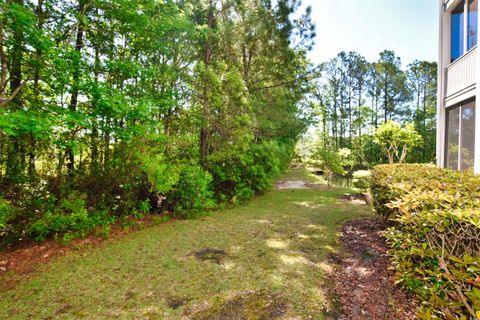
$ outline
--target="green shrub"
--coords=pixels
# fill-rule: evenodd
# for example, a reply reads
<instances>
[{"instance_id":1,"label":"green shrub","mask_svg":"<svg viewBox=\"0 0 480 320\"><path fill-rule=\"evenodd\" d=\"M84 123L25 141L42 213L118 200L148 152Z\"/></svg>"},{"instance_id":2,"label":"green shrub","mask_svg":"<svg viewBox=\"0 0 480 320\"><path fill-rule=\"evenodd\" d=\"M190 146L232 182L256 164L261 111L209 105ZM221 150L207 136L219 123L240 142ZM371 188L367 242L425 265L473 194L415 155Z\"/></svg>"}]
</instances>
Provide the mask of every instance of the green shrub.
<instances>
[{"instance_id":1,"label":"green shrub","mask_svg":"<svg viewBox=\"0 0 480 320\"><path fill-rule=\"evenodd\" d=\"M34 222L30 227L29 232L31 237L38 241L54 236L56 238L61 237L65 240L69 240L78 237L84 237L97 226L101 226L105 229L108 229L110 224L114 222L115 218L111 216L105 211L99 211L91 214L86 210L85 196L74 193L67 198L61 201L60 205L52 212L48 212L40 219Z\"/></svg>"},{"instance_id":2,"label":"green shrub","mask_svg":"<svg viewBox=\"0 0 480 320\"><path fill-rule=\"evenodd\" d=\"M328 186L330 182L335 176L345 175L345 172L342 161L343 161L341 153L329 148L322 148L317 149L314 154L314 158L320 161L320 164L324 171L324 175L327 179Z\"/></svg>"},{"instance_id":3,"label":"green shrub","mask_svg":"<svg viewBox=\"0 0 480 320\"><path fill-rule=\"evenodd\" d=\"M233 154L218 154L211 158L209 170L213 177L213 184L216 196L220 201L229 200L235 203L249 199L257 192L261 192L270 189L272 186L273 178L279 175L282 171L286 169L293 153L293 144L274 141L269 141L251 145L247 150Z\"/></svg>"},{"instance_id":4,"label":"green shrub","mask_svg":"<svg viewBox=\"0 0 480 320\"><path fill-rule=\"evenodd\" d=\"M285 150L276 142L271 141L258 144L252 145L248 152L244 158L244 166L242 174L242 181L246 181L246 186L254 191L264 191L270 189L272 186L272 179L280 174L284 167L283 158ZM249 195L249 191L244 188L239 188L237 194L246 198L254 194Z\"/></svg>"},{"instance_id":5,"label":"green shrub","mask_svg":"<svg viewBox=\"0 0 480 320\"><path fill-rule=\"evenodd\" d=\"M359 170L354 172L353 173L353 186L363 192L367 192L370 188L371 176L371 172L368 170Z\"/></svg>"},{"instance_id":6,"label":"green shrub","mask_svg":"<svg viewBox=\"0 0 480 320\"><path fill-rule=\"evenodd\" d=\"M16 210L11 206L10 202L0 197L0 238L2 235L8 228L10 220L14 218L16 214L15 215Z\"/></svg>"},{"instance_id":7,"label":"green shrub","mask_svg":"<svg viewBox=\"0 0 480 320\"><path fill-rule=\"evenodd\" d=\"M165 160L163 156L159 155L151 156L144 155L142 160L143 162L143 167L147 177L152 187L152 191L160 194L164 194L170 191L175 184L179 181L179 171L178 167L172 164Z\"/></svg>"},{"instance_id":8,"label":"green shrub","mask_svg":"<svg viewBox=\"0 0 480 320\"><path fill-rule=\"evenodd\" d=\"M175 213L181 216L190 218L204 210L213 207L214 204L212 186L212 178L210 174L198 166L193 165L189 165L183 167L179 175L179 179L177 183L167 195L166 200L169 205Z\"/></svg>"},{"instance_id":9,"label":"green shrub","mask_svg":"<svg viewBox=\"0 0 480 320\"><path fill-rule=\"evenodd\" d=\"M416 206L407 208L408 211L427 209L473 208L480 207L480 178L468 172L459 172L447 169L443 169L430 165L382 165L375 167L372 173L371 188L372 195L374 199L374 207L380 215L387 217L401 213L399 208L391 204L398 200L408 198L411 200L410 206ZM434 197L433 201L430 197Z\"/></svg>"},{"instance_id":10,"label":"green shrub","mask_svg":"<svg viewBox=\"0 0 480 320\"><path fill-rule=\"evenodd\" d=\"M389 229L386 234L391 247L392 260L395 267L399 283L418 295L422 302L423 319L430 315L445 318L449 315L454 315L458 318L465 316L471 317L480 311L480 297L479 293L480 281L480 209L464 209L447 211L442 210L426 211L409 216L401 216L396 219L397 225Z\"/></svg>"},{"instance_id":11,"label":"green shrub","mask_svg":"<svg viewBox=\"0 0 480 320\"><path fill-rule=\"evenodd\" d=\"M382 165L375 168L372 175L372 192L375 207L378 213L389 218L395 224L385 233L391 248L392 262L397 274L398 282L419 296L422 301L421 318L463 319L479 317L480 310L480 178L470 173L462 173L425 165Z\"/></svg>"}]
</instances>

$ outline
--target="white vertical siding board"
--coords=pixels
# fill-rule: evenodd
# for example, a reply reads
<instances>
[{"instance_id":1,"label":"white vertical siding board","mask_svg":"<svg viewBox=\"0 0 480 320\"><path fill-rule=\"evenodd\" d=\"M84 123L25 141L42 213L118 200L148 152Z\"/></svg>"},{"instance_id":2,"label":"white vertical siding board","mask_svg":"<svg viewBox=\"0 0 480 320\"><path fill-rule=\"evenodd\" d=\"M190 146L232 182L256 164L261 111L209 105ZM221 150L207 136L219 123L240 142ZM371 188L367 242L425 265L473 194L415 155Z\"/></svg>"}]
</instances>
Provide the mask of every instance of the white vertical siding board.
<instances>
[{"instance_id":1,"label":"white vertical siding board","mask_svg":"<svg viewBox=\"0 0 480 320\"><path fill-rule=\"evenodd\" d=\"M450 54L447 50L450 44L450 36L449 32L443 32L450 29L450 22L445 11L445 6L443 0L439 0L439 49L438 72L438 81L437 110L437 165L442 166L444 165L445 145L445 109L444 102L447 85L447 77L446 66L448 65L450 58Z\"/></svg>"},{"instance_id":2,"label":"white vertical siding board","mask_svg":"<svg viewBox=\"0 0 480 320\"><path fill-rule=\"evenodd\" d=\"M473 85L477 82L476 76L477 62L477 47L475 47L466 54L447 67L446 72L446 98L447 98Z\"/></svg>"},{"instance_id":3,"label":"white vertical siding board","mask_svg":"<svg viewBox=\"0 0 480 320\"><path fill-rule=\"evenodd\" d=\"M476 88L475 109L475 140L474 163L474 172L478 174L480 171L480 115L480 111L477 107L477 101L479 101L480 95L480 88L477 84ZM475 55L476 62L475 63L475 79L476 83L480 83L480 59L478 56L478 50L476 50ZM477 30L480 30L480 23L477 27ZM477 24L479 23L477 18Z\"/></svg>"}]
</instances>

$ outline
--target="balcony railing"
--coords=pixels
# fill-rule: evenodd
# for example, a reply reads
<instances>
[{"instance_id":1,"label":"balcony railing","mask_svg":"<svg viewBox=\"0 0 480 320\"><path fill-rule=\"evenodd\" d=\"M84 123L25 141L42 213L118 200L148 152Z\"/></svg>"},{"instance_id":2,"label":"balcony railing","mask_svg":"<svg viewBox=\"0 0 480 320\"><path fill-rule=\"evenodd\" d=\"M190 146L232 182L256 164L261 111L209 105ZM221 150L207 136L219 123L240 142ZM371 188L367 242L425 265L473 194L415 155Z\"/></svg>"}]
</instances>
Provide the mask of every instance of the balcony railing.
<instances>
[{"instance_id":1,"label":"balcony railing","mask_svg":"<svg viewBox=\"0 0 480 320\"><path fill-rule=\"evenodd\" d=\"M446 70L446 98L450 97L476 84L476 71L477 48L475 47L467 53L448 66Z\"/></svg>"}]
</instances>

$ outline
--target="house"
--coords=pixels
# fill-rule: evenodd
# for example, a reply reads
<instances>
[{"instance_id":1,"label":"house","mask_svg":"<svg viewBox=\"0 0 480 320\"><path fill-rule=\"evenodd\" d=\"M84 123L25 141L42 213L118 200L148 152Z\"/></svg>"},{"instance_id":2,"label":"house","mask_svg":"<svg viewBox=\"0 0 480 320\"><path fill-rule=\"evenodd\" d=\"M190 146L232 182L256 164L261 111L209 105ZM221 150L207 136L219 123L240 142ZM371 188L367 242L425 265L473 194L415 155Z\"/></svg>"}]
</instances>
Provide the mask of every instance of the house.
<instances>
[{"instance_id":1,"label":"house","mask_svg":"<svg viewBox=\"0 0 480 320\"><path fill-rule=\"evenodd\" d=\"M438 93L437 118L438 122L437 139L437 160L439 166L451 168L457 170L473 170L480 174L480 126L475 124L479 122L480 112L476 112L476 102L480 94L480 87L476 85L480 82L480 59L477 47L478 35L478 0L439 0L439 18L440 22L439 51Z\"/></svg>"}]
</instances>

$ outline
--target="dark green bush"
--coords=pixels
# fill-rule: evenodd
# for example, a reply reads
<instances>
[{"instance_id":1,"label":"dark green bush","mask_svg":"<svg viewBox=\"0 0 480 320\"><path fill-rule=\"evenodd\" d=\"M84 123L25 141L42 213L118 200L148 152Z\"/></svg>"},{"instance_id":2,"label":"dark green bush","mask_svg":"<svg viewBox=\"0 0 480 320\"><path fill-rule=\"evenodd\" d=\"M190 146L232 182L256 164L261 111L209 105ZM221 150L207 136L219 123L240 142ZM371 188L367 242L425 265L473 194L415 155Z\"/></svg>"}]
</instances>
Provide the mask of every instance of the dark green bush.
<instances>
[{"instance_id":1,"label":"dark green bush","mask_svg":"<svg viewBox=\"0 0 480 320\"><path fill-rule=\"evenodd\" d=\"M51 212L47 212L42 218L34 222L30 227L29 233L31 237L38 241L43 240L52 236L56 238L60 237L65 240L69 240L78 237L84 237L96 227L100 226L106 228L115 221L114 217L109 215L106 211L101 211L89 213L86 208L85 196L74 193L67 198L61 201L60 205Z\"/></svg>"},{"instance_id":2,"label":"dark green bush","mask_svg":"<svg viewBox=\"0 0 480 320\"><path fill-rule=\"evenodd\" d=\"M9 229L9 225L10 221L14 218L16 214L16 210L11 206L10 202L0 197L0 239L4 233Z\"/></svg>"},{"instance_id":3,"label":"dark green bush","mask_svg":"<svg viewBox=\"0 0 480 320\"><path fill-rule=\"evenodd\" d=\"M287 168L293 153L294 143L290 139L262 141L226 150L220 150L209 154L204 170L193 156L195 152L180 160L176 158L177 144L169 145L167 153L163 138L152 138L151 134L140 129L138 137L122 150L115 151L106 162L102 171L93 163L85 162L78 166L75 177L69 177L65 171L60 177L50 177L46 175L38 175L34 181L1 186L0 191L0 246L13 245L26 238L41 240L48 238L57 238L68 240L77 237L83 237L100 230L106 236L112 222L120 219L141 218L148 213L160 213L165 210L171 210L176 216L189 218L222 202L238 203L251 198L255 193L270 189L274 178ZM2 196L10 202L2 201Z\"/></svg>"},{"instance_id":4,"label":"dark green bush","mask_svg":"<svg viewBox=\"0 0 480 320\"><path fill-rule=\"evenodd\" d=\"M174 185L172 190L166 195L166 201L175 213L180 216L190 218L199 213L209 208L212 208L215 203L213 198L212 183L212 179L211 175L200 167L195 165L191 165L189 166L185 166L181 169L178 182Z\"/></svg>"},{"instance_id":5,"label":"dark green bush","mask_svg":"<svg viewBox=\"0 0 480 320\"><path fill-rule=\"evenodd\" d=\"M293 145L289 143L282 143L275 141L270 141L251 145L244 153L231 154L215 158L209 169L212 174L215 193L219 200L229 200L236 202L246 200L250 198L257 192L261 192L270 189L272 186L273 178L277 176L288 167L289 162L293 153Z\"/></svg>"},{"instance_id":6,"label":"dark green bush","mask_svg":"<svg viewBox=\"0 0 480 320\"><path fill-rule=\"evenodd\" d=\"M370 190L371 180L371 171L365 170L359 170L354 172L353 171L352 177L353 175L353 186L363 192L367 192Z\"/></svg>"},{"instance_id":7,"label":"dark green bush","mask_svg":"<svg viewBox=\"0 0 480 320\"><path fill-rule=\"evenodd\" d=\"M372 175L372 192L375 207L378 213L389 218L395 223L385 234L391 247L392 261L396 271L399 283L418 295L422 302L421 318L463 319L479 317L480 313L480 178L470 173L462 173L425 165L382 165L375 168Z\"/></svg>"}]
</instances>

